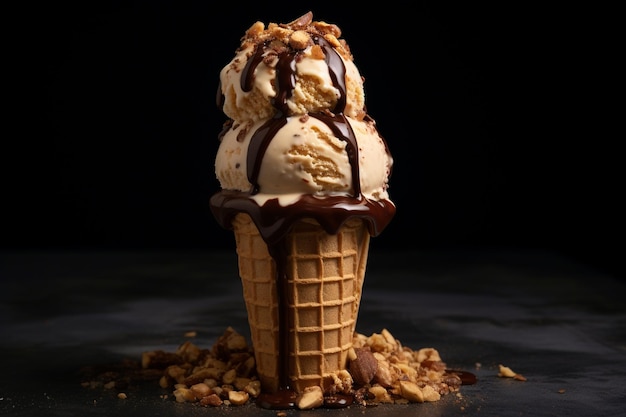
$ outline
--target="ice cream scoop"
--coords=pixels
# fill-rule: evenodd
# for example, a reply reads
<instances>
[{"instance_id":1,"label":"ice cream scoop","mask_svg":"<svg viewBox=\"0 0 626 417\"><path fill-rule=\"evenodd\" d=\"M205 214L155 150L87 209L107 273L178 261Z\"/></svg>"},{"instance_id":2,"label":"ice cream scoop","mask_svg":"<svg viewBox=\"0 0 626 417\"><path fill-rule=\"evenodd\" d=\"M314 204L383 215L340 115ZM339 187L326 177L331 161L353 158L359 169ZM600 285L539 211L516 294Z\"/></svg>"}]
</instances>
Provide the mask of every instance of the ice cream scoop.
<instances>
[{"instance_id":1,"label":"ice cream scoop","mask_svg":"<svg viewBox=\"0 0 626 417\"><path fill-rule=\"evenodd\" d=\"M271 23L267 27L261 22L256 23L247 31L235 56L221 71L218 93L218 104L229 118L241 122L262 120L273 116L279 111L284 116L321 112L327 110L340 112L347 116L360 119L365 115L363 81L361 75L355 66L347 42L340 40L341 32L337 25L312 21L312 14L308 13L287 25Z\"/></svg>"},{"instance_id":2,"label":"ice cream scoop","mask_svg":"<svg viewBox=\"0 0 626 417\"><path fill-rule=\"evenodd\" d=\"M211 197L210 204L214 216L222 226L234 231L241 278L258 373L263 391L257 402L265 408L287 408L320 402L300 399L314 388L326 394L324 404L349 405L352 380L346 366L352 346L371 236L379 235L395 215L395 206L389 198L388 185L393 163L386 141L379 133L375 121L366 112L362 77L353 62L349 48L336 25L314 21L310 12L288 24L256 23L247 31L235 56L221 72L217 103L229 119L219 135L220 143L215 162L215 171L222 189Z\"/></svg>"},{"instance_id":3,"label":"ice cream scoop","mask_svg":"<svg viewBox=\"0 0 626 417\"><path fill-rule=\"evenodd\" d=\"M337 119L322 114L310 116L295 116L270 120L275 126L271 137L266 137L263 128L265 121L248 124L244 123L236 124L226 132L222 139L216 161L216 174L223 189L250 193L250 198L262 205L269 199L276 198L282 206L295 203L302 195L327 196L356 196L359 190L363 197L374 201L388 199L387 185L392 162L384 141L377 131L373 121L361 121L346 117ZM356 165L352 167L351 154L357 155ZM346 131L346 137L336 131ZM358 180L358 188L353 184Z\"/></svg>"}]
</instances>

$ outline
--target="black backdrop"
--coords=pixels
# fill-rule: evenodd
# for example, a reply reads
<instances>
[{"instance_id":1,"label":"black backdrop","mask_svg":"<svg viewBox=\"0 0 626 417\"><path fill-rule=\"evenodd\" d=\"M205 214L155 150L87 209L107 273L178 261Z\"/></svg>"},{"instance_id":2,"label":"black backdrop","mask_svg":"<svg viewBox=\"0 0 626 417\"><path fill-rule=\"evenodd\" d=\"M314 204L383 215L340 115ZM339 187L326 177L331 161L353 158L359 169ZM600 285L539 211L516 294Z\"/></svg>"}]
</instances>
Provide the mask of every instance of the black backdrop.
<instances>
[{"instance_id":1,"label":"black backdrop","mask_svg":"<svg viewBox=\"0 0 626 417\"><path fill-rule=\"evenodd\" d=\"M611 22L616 11L582 6L563 8L529 3L419 2L408 8L388 2L375 7L338 5L328 2L296 3L286 6L230 2L217 7L210 1L134 1L30 4L6 16L16 24L6 39L11 54L3 66L13 71L7 82L17 94L9 96L4 153L4 222L2 244L5 249L73 249L234 248L232 234L218 227L208 209L208 198L219 189L212 167L224 116L214 105L219 70L230 60L245 30L255 21L287 22L312 9L315 18L340 25L366 81L366 104L396 159L389 193L399 209L393 223L371 243L377 249L396 249L409 245L423 250L500 248L549 250L621 275L622 166L619 151L624 131L609 128L619 113L605 99L615 94L614 70L619 52L609 46L618 28Z\"/></svg>"}]
</instances>

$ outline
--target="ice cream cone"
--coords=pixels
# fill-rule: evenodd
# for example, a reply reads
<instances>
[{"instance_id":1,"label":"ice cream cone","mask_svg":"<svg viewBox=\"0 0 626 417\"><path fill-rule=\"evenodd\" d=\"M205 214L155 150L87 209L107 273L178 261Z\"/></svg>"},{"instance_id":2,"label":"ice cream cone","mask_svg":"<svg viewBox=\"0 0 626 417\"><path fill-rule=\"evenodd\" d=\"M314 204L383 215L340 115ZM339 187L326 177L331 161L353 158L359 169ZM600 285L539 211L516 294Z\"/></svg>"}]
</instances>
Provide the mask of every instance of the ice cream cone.
<instances>
[{"instance_id":1,"label":"ice cream cone","mask_svg":"<svg viewBox=\"0 0 626 417\"><path fill-rule=\"evenodd\" d=\"M277 271L277 265L255 225L247 214L239 213L232 222L236 240L239 267L258 373L264 392L274 392L280 389L282 367L287 367L289 387L300 393L308 386L319 386L325 389L331 385L333 374L345 368L355 329L367 259L370 235L364 222L359 219L349 219L336 234L330 235L314 220L304 219L295 223L285 239L286 253L283 278ZM282 334L288 338L287 351L288 359L278 357L281 351L280 328L281 321L289 324ZM285 289L286 296L281 305L279 288ZM280 317L286 313L288 317Z\"/></svg>"}]
</instances>

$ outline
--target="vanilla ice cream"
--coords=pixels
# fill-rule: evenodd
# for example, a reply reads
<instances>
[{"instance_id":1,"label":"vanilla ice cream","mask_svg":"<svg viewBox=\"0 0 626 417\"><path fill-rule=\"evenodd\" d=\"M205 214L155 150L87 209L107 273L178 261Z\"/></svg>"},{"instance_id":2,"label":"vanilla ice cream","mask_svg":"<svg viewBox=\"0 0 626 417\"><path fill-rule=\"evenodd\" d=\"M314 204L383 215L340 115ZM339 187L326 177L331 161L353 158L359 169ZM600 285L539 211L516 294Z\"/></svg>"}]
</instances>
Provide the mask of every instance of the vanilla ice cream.
<instances>
[{"instance_id":1,"label":"vanilla ice cream","mask_svg":"<svg viewBox=\"0 0 626 417\"><path fill-rule=\"evenodd\" d=\"M338 138L327 122L315 117L293 117L284 118L285 124L276 131L264 152L257 176L256 185L259 190L258 194L253 192L255 186L250 182L248 169L256 169L247 165L248 150L255 134L265 122L261 121L250 124L238 124L226 132L222 139L216 162L216 173L223 189L250 192L250 197L262 206L268 199L277 198L282 206L294 203L301 195L309 194L321 197L325 195L336 195L347 196L354 195L356 191L353 185L353 171L348 155L353 142ZM365 198L379 200L388 198L387 182L392 163L383 140L379 135L373 121L361 121L345 117L345 124L353 133L357 147L354 151L358 154L358 172L360 183L360 191Z\"/></svg>"},{"instance_id":2,"label":"vanilla ice cream","mask_svg":"<svg viewBox=\"0 0 626 417\"><path fill-rule=\"evenodd\" d=\"M342 34L338 26L320 22L313 22L311 13L287 25L269 24L267 28L260 22L255 23L247 32L234 58L220 72L220 90L223 97L222 109L229 118L240 122L261 120L274 116L279 110L286 116L319 112L340 107L341 112L347 116L360 119L365 115L363 83L362 77L353 62L351 53L346 43L338 39ZM277 102L284 104L276 107Z\"/></svg>"}]
</instances>

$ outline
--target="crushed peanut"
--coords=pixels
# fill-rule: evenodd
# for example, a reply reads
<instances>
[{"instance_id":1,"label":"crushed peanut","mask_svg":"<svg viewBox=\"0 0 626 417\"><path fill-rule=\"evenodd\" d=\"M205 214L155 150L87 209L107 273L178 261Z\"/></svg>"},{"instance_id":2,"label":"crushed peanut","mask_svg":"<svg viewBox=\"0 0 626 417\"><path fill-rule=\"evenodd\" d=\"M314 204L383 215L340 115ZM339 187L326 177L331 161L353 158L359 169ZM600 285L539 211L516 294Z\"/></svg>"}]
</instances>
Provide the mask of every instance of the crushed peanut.
<instances>
[{"instance_id":1,"label":"crushed peanut","mask_svg":"<svg viewBox=\"0 0 626 417\"><path fill-rule=\"evenodd\" d=\"M323 393L321 387L317 386L312 386L307 388L296 398L297 407L301 409L310 409L317 408L323 405L324 401Z\"/></svg>"},{"instance_id":2,"label":"crushed peanut","mask_svg":"<svg viewBox=\"0 0 626 417\"><path fill-rule=\"evenodd\" d=\"M328 23L321 21L313 21L313 15L311 11L289 23L285 24L268 23L267 28L263 22L257 21L245 32L245 36L241 40L241 44L239 50L243 50L249 46L263 43L270 42L272 48L278 51L288 46L297 50L302 50L312 45L311 35L316 35L321 36L325 39L341 54L344 59L351 60L353 59L351 52L347 43L341 37L341 30L337 25Z\"/></svg>"},{"instance_id":3,"label":"crushed peanut","mask_svg":"<svg viewBox=\"0 0 626 417\"><path fill-rule=\"evenodd\" d=\"M87 388L126 389L133 378L154 381L162 388L171 390L175 401L181 403L195 403L204 407L240 406L254 401L262 392L260 382L257 377L253 350L242 335L229 326L210 349L202 349L189 341L185 341L174 354L158 350L143 353L140 361L126 363L126 370L104 372L94 379L84 381L81 385ZM333 382L327 393L319 387L313 387L300 394L295 403L299 409L308 409L322 407L326 395L353 394L355 405L395 404L418 403L439 400L443 395L459 391L461 380L459 376L448 371L437 350L432 348L413 350L402 345L387 329L369 336L354 334L353 349L349 350L347 368L332 375ZM501 366L501 376L518 376L508 368ZM126 399L126 394L120 391L117 397ZM169 396L160 394L163 400Z\"/></svg>"},{"instance_id":4,"label":"crushed peanut","mask_svg":"<svg viewBox=\"0 0 626 417\"><path fill-rule=\"evenodd\" d=\"M526 378L522 375L515 372L510 368L500 364L499 367L498 377L506 377L515 379L521 381L526 381Z\"/></svg>"}]
</instances>

